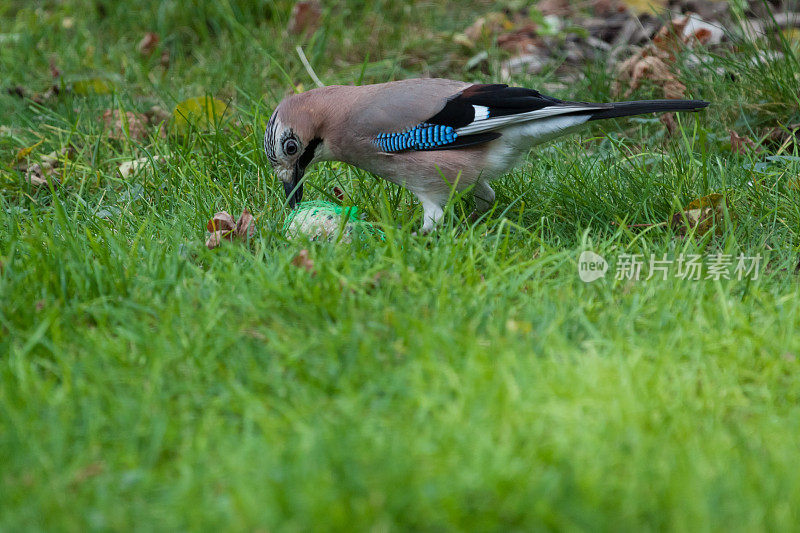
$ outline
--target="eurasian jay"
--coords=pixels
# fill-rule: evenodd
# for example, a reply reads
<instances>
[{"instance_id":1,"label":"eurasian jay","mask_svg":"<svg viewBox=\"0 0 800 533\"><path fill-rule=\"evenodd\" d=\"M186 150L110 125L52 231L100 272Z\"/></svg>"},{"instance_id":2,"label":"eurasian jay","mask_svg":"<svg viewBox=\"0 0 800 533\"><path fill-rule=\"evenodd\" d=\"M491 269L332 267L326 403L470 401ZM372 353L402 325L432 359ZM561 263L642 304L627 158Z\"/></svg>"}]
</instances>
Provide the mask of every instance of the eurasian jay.
<instances>
[{"instance_id":1,"label":"eurasian jay","mask_svg":"<svg viewBox=\"0 0 800 533\"><path fill-rule=\"evenodd\" d=\"M475 84L445 79L410 79L366 86L327 86L287 97L278 105L267 125L264 140L265 153L283 184L289 205L293 208L302 198L302 179L308 166L319 161L336 160L356 166L404 187L418 197L424 212L422 231L429 232L440 220L453 186L458 191L472 187L478 215L492 207L495 195L489 183L512 169L533 146L571 132L589 121L657 112L696 111L707 106L708 102L697 100L663 100L593 103L562 101L531 89L497 84Z\"/></svg>"}]
</instances>

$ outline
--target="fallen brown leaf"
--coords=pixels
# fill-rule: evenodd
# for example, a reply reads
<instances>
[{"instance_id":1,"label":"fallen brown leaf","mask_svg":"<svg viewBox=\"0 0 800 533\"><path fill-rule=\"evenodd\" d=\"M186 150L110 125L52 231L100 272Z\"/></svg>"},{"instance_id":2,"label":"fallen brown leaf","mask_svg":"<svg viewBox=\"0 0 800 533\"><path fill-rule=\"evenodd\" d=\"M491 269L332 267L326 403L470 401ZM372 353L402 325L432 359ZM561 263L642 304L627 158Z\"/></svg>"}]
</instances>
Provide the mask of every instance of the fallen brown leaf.
<instances>
[{"instance_id":1,"label":"fallen brown leaf","mask_svg":"<svg viewBox=\"0 0 800 533\"><path fill-rule=\"evenodd\" d=\"M712 23L708 22L696 14L689 14L685 16L687 20L683 25L682 36L684 43L690 46L694 46L698 44L706 46L719 44L723 40L725 33L719 22Z\"/></svg>"},{"instance_id":2,"label":"fallen brown leaf","mask_svg":"<svg viewBox=\"0 0 800 533\"><path fill-rule=\"evenodd\" d=\"M765 141L779 145L783 145L792 142L796 143L800 142L800 122L786 126L778 127L773 127L767 130L765 134Z\"/></svg>"},{"instance_id":3,"label":"fallen brown leaf","mask_svg":"<svg viewBox=\"0 0 800 533\"><path fill-rule=\"evenodd\" d=\"M620 90L622 84L627 82L628 87L624 94L626 98L639 88L644 80L649 80L661 86L666 99L684 98L686 88L670 70L662 57L654 55L637 54L622 63L618 69L618 79L615 83L615 93Z\"/></svg>"},{"instance_id":4,"label":"fallen brown leaf","mask_svg":"<svg viewBox=\"0 0 800 533\"><path fill-rule=\"evenodd\" d=\"M231 215L225 211L221 211L214 214L214 216L207 222L207 229L209 232L213 232L221 230L224 231L233 231L236 227L236 223Z\"/></svg>"},{"instance_id":5,"label":"fallen brown leaf","mask_svg":"<svg viewBox=\"0 0 800 533\"><path fill-rule=\"evenodd\" d=\"M668 135L673 135L677 129L677 123L675 119L675 113L662 113L659 118L660 122L664 125L667 131Z\"/></svg>"},{"instance_id":6,"label":"fallen brown leaf","mask_svg":"<svg viewBox=\"0 0 800 533\"><path fill-rule=\"evenodd\" d=\"M235 238L245 241L254 236L256 231L253 215L245 208L237 221L228 213L224 211L217 212L208 222L206 228L211 234L206 241L206 245L209 249L213 249L219 246L223 240L232 240Z\"/></svg>"},{"instance_id":7,"label":"fallen brown leaf","mask_svg":"<svg viewBox=\"0 0 800 533\"><path fill-rule=\"evenodd\" d=\"M473 43L477 42L483 38L495 35L504 30L510 30L514 27L513 24L505 14L501 12L491 12L475 20L464 32L467 39Z\"/></svg>"},{"instance_id":8,"label":"fallen brown leaf","mask_svg":"<svg viewBox=\"0 0 800 533\"><path fill-rule=\"evenodd\" d=\"M597 17L608 17L616 13L626 12L627 8L620 0L591 0L591 7L593 14Z\"/></svg>"},{"instance_id":9,"label":"fallen brown leaf","mask_svg":"<svg viewBox=\"0 0 800 533\"><path fill-rule=\"evenodd\" d=\"M733 130L729 130L730 136L731 149L734 153L745 154L751 151L758 152L762 150L753 140L746 136L741 136Z\"/></svg>"},{"instance_id":10,"label":"fallen brown leaf","mask_svg":"<svg viewBox=\"0 0 800 533\"><path fill-rule=\"evenodd\" d=\"M314 268L314 262L310 257L307 249L301 249L293 259L292 258L291 264L297 268L301 268L305 270L313 275L316 274L316 270Z\"/></svg>"},{"instance_id":11,"label":"fallen brown leaf","mask_svg":"<svg viewBox=\"0 0 800 533\"><path fill-rule=\"evenodd\" d=\"M222 243L223 239L232 240L232 231L215 231L208 237L206 241L206 245L209 249L213 249L217 247Z\"/></svg>"},{"instance_id":12,"label":"fallen brown leaf","mask_svg":"<svg viewBox=\"0 0 800 533\"><path fill-rule=\"evenodd\" d=\"M20 85L11 87L6 90L9 95L21 98L29 98L40 105L57 96L61 93L61 89L59 85L54 84L43 93L36 93L30 96L29 92L25 87Z\"/></svg>"},{"instance_id":13,"label":"fallen brown leaf","mask_svg":"<svg viewBox=\"0 0 800 533\"><path fill-rule=\"evenodd\" d=\"M52 183L54 187L60 186L60 181L57 176L59 167L61 167L63 158L68 157L74 153L74 149L71 147L62 148L59 152L54 151L48 154L41 156L39 161L34 163L28 163L28 158L32 149L41 144L41 141L34 146L23 150L18 155L18 160L25 159L25 161L19 161L15 168L20 171L25 171L25 181L33 187L38 188Z\"/></svg>"},{"instance_id":14,"label":"fallen brown leaf","mask_svg":"<svg viewBox=\"0 0 800 533\"><path fill-rule=\"evenodd\" d=\"M236 235L246 239L252 237L255 233L254 216L245 208L236 223L235 231Z\"/></svg>"},{"instance_id":15,"label":"fallen brown leaf","mask_svg":"<svg viewBox=\"0 0 800 533\"><path fill-rule=\"evenodd\" d=\"M658 55L666 60L674 61L674 56L686 42L683 35L686 28L689 22L689 17L683 16L681 17L675 17L661 27L657 34L653 37L652 42L649 46L651 53Z\"/></svg>"},{"instance_id":16,"label":"fallen brown leaf","mask_svg":"<svg viewBox=\"0 0 800 533\"><path fill-rule=\"evenodd\" d=\"M517 28L512 31L499 35L497 39L497 46L515 55L530 53L536 50L543 43L537 36L535 24L530 23L522 27Z\"/></svg>"},{"instance_id":17,"label":"fallen brown leaf","mask_svg":"<svg viewBox=\"0 0 800 533\"><path fill-rule=\"evenodd\" d=\"M714 193L704 197L694 200L681 212L673 214L670 218L669 225L678 235L684 236L694 229L697 236L704 236L713 226L716 235L721 236L725 220L724 213L727 209L730 219L734 216L731 210L726 197L718 193Z\"/></svg>"},{"instance_id":18,"label":"fallen brown leaf","mask_svg":"<svg viewBox=\"0 0 800 533\"><path fill-rule=\"evenodd\" d=\"M567 17L572 15L574 11L572 4L569 0L540 0L536 5L536 9L544 15L552 15L562 17Z\"/></svg>"},{"instance_id":19,"label":"fallen brown leaf","mask_svg":"<svg viewBox=\"0 0 800 533\"><path fill-rule=\"evenodd\" d=\"M679 81L672 68L676 57L681 49L699 44L715 44L720 42L724 33L721 28L707 22L694 14L674 18L662 26L649 44L621 63L617 68L617 79L614 84L613 90L615 94L623 94L627 98L640 87L643 81L648 80L662 87L665 98L672 99L685 98L686 86Z\"/></svg>"},{"instance_id":20,"label":"fallen brown leaf","mask_svg":"<svg viewBox=\"0 0 800 533\"><path fill-rule=\"evenodd\" d=\"M170 156L155 155L152 158L148 157L144 157L129 161L124 162L119 165L118 170L120 177L124 178L128 178L143 169L150 166L152 161L158 164L165 163Z\"/></svg>"},{"instance_id":21,"label":"fallen brown leaf","mask_svg":"<svg viewBox=\"0 0 800 533\"><path fill-rule=\"evenodd\" d=\"M319 27L322 14L322 8L319 0L303 0L296 2L292 10L288 27L289 34L296 35L302 34L306 36L312 35Z\"/></svg>"},{"instance_id":22,"label":"fallen brown leaf","mask_svg":"<svg viewBox=\"0 0 800 533\"><path fill-rule=\"evenodd\" d=\"M150 56L153 52L157 46L159 42L159 37L156 33L152 32L147 32L137 46L137 49L140 54L144 56Z\"/></svg>"},{"instance_id":23,"label":"fallen brown leaf","mask_svg":"<svg viewBox=\"0 0 800 533\"><path fill-rule=\"evenodd\" d=\"M115 140L123 141L129 136L132 140L142 141L146 139L148 134L147 129L148 119L146 115L129 111L122 113L117 109L106 109L100 120L104 123L105 127L109 132L108 137Z\"/></svg>"},{"instance_id":24,"label":"fallen brown leaf","mask_svg":"<svg viewBox=\"0 0 800 533\"><path fill-rule=\"evenodd\" d=\"M157 105L152 107L145 113L149 124L156 127L158 137L163 139L167 137L167 124L172 115L170 112Z\"/></svg>"},{"instance_id":25,"label":"fallen brown leaf","mask_svg":"<svg viewBox=\"0 0 800 533\"><path fill-rule=\"evenodd\" d=\"M153 105L145 114L150 124L158 124L165 121L168 121L172 113L159 106Z\"/></svg>"},{"instance_id":26,"label":"fallen brown leaf","mask_svg":"<svg viewBox=\"0 0 800 533\"><path fill-rule=\"evenodd\" d=\"M342 189L337 186L334 186L333 191L334 196L341 202L345 200L345 193Z\"/></svg>"},{"instance_id":27,"label":"fallen brown leaf","mask_svg":"<svg viewBox=\"0 0 800 533\"><path fill-rule=\"evenodd\" d=\"M34 163L27 168L25 176L25 179L31 186L36 187L46 186L51 181L55 187L61 182L54 176L55 170L49 167L44 167L38 163Z\"/></svg>"},{"instance_id":28,"label":"fallen brown leaf","mask_svg":"<svg viewBox=\"0 0 800 533\"><path fill-rule=\"evenodd\" d=\"M61 86L54 84L48 90L43 93L38 93L33 96L32 100L38 104L43 104L55 98L61 94Z\"/></svg>"}]
</instances>

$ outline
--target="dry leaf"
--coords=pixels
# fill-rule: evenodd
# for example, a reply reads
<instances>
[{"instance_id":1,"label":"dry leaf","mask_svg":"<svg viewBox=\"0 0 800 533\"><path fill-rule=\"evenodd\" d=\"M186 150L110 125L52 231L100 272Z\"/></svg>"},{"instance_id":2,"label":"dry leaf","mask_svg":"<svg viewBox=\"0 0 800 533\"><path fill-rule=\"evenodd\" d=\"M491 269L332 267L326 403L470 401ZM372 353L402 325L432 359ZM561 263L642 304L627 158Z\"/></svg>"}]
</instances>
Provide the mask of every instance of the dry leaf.
<instances>
[{"instance_id":1,"label":"dry leaf","mask_svg":"<svg viewBox=\"0 0 800 533\"><path fill-rule=\"evenodd\" d=\"M121 178L128 178L137 173L137 172L150 165L151 161L151 157L143 157L138 159L124 162L118 166L118 172ZM168 157L157 155L152 157L152 161L159 163L163 163L167 161Z\"/></svg>"},{"instance_id":2,"label":"dry leaf","mask_svg":"<svg viewBox=\"0 0 800 533\"><path fill-rule=\"evenodd\" d=\"M159 38L157 34L153 32L148 32L137 45L137 49L141 55L146 56L150 56L153 52L157 46L159 42Z\"/></svg>"},{"instance_id":3,"label":"dry leaf","mask_svg":"<svg viewBox=\"0 0 800 533\"><path fill-rule=\"evenodd\" d=\"M628 87L624 94L626 98L639 88L643 80L649 80L662 86L665 98L672 99L679 99L684 97L686 88L675 76L661 57L643 54L634 56L621 64L618 70L617 92L620 84L627 81Z\"/></svg>"},{"instance_id":4,"label":"dry leaf","mask_svg":"<svg viewBox=\"0 0 800 533\"><path fill-rule=\"evenodd\" d=\"M95 77L75 81L72 85L72 90L76 95L83 96L88 96L94 94L100 95L113 93L116 89L116 83L110 79L103 77Z\"/></svg>"},{"instance_id":5,"label":"dry leaf","mask_svg":"<svg viewBox=\"0 0 800 533\"><path fill-rule=\"evenodd\" d=\"M111 139L123 141L129 136L132 140L142 141L147 138L147 127L148 119L145 115L128 111L123 114L117 109L106 109L100 119L104 124L106 129L110 130L108 136Z\"/></svg>"},{"instance_id":6,"label":"dry leaf","mask_svg":"<svg viewBox=\"0 0 800 533\"><path fill-rule=\"evenodd\" d=\"M170 112L157 105L153 105L145 114L147 117L150 124L158 124L169 120L171 116Z\"/></svg>"},{"instance_id":7,"label":"dry leaf","mask_svg":"<svg viewBox=\"0 0 800 533\"><path fill-rule=\"evenodd\" d=\"M730 137L731 149L734 153L745 154L751 151L760 152L761 148L757 146L753 140L746 136L741 136L734 131L730 130Z\"/></svg>"},{"instance_id":8,"label":"dry leaf","mask_svg":"<svg viewBox=\"0 0 800 533\"><path fill-rule=\"evenodd\" d=\"M37 187L47 186L49 182L52 182L54 187L55 187L61 183L55 176L55 169L44 166L38 163L34 163L28 167L25 176L25 180L33 187Z\"/></svg>"},{"instance_id":9,"label":"dry leaf","mask_svg":"<svg viewBox=\"0 0 800 533\"><path fill-rule=\"evenodd\" d=\"M627 83L627 88L624 92L624 97L629 97L645 80L649 80L662 87L665 98L672 99L685 98L686 87L678 80L671 67L680 49L698 44L715 44L721 41L724 34L722 29L705 21L695 14L673 18L659 30L650 43L617 67L617 79L614 84L614 94L620 94Z\"/></svg>"},{"instance_id":10,"label":"dry leaf","mask_svg":"<svg viewBox=\"0 0 800 533\"><path fill-rule=\"evenodd\" d=\"M651 54L657 55L665 60L674 61L674 55L685 43L683 36L686 27L689 22L689 17L682 16L673 18L669 22L662 26L655 36L653 37L651 45L648 46Z\"/></svg>"},{"instance_id":11,"label":"dry leaf","mask_svg":"<svg viewBox=\"0 0 800 533\"><path fill-rule=\"evenodd\" d=\"M509 30L513 28L513 24L504 13L498 12L491 12L484 16L480 17L463 32L468 40L474 43L484 38L497 34L504 30Z\"/></svg>"},{"instance_id":12,"label":"dry leaf","mask_svg":"<svg viewBox=\"0 0 800 533\"><path fill-rule=\"evenodd\" d=\"M664 125L667 131L668 135L673 135L677 129L677 123L675 119L675 113L662 113L659 118L660 122Z\"/></svg>"},{"instance_id":13,"label":"dry leaf","mask_svg":"<svg viewBox=\"0 0 800 533\"><path fill-rule=\"evenodd\" d=\"M43 93L37 93L30 97L35 102L40 105L60 94L61 90L59 85L52 85L48 90ZM25 87L19 85L17 86L11 87L6 90L9 95L21 98L29 98L29 93Z\"/></svg>"},{"instance_id":14,"label":"dry leaf","mask_svg":"<svg viewBox=\"0 0 800 533\"><path fill-rule=\"evenodd\" d=\"M715 193L692 201L683 212L672 214L669 223L670 227L674 229L678 235L685 236L690 230L694 229L697 236L705 235L714 226L716 236L721 235L725 219L724 212L728 210L730 218L734 218L726 197L721 194Z\"/></svg>"},{"instance_id":15,"label":"dry leaf","mask_svg":"<svg viewBox=\"0 0 800 533\"><path fill-rule=\"evenodd\" d=\"M306 36L310 36L319 28L322 12L321 3L317 0L304 0L296 2L293 8L288 27L289 34L296 35L302 34Z\"/></svg>"},{"instance_id":16,"label":"dry leaf","mask_svg":"<svg viewBox=\"0 0 800 533\"><path fill-rule=\"evenodd\" d=\"M60 185L60 181L57 177L58 173L58 168L61 167L62 159L69 156L74 153L74 149L70 146L62 148L59 152L54 151L46 155L40 156L40 161L29 165L27 161L21 161L16 165L16 169L25 172L25 181L29 183L32 187L37 187L47 186L50 182L55 187ZM35 145L21 151L22 158L27 158L32 150L41 143L41 141Z\"/></svg>"},{"instance_id":17,"label":"dry leaf","mask_svg":"<svg viewBox=\"0 0 800 533\"><path fill-rule=\"evenodd\" d=\"M537 36L535 24L528 24L509 32L498 36L497 41L498 47L515 55L534 52L543 42Z\"/></svg>"},{"instance_id":18,"label":"dry leaf","mask_svg":"<svg viewBox=\"0 0 800 533\"><path fill-rule=\"evenodd\" d=\"M573 10L572 3L568 0L540 0L536 5L536 9L545 16L552 15L562 17L567 17L573 15Z\"/></svg>"},{"instance_id":19,"label":"dry leaf","mask_svg":"<svg viewBox=\"0 0 800 533\"><path fill-rule=\"evenodd\" d=\"M592 0L591 3L592 12L597 17L607 18L617 13L624 12L627 8L624 4L618 0Z\"/></svg>"},{"instance_id":20,"label":"dry leaf","mask_svg":"<svg viewBox=\"0 0 800 533\"><path fill-rule=\"evenodd\" d=\"M704 20L700 16L691 14L685 17L686 21L683 26L682 36L685 43L691 46L698 43L702 45L715 45L721 43L725 33L722 27L718 23L712 24Z\"/></svg>"},{"instance_id":21,"label":"dry leaf","mask_svg":"<svg viewBox=\"0 0 800 533\"><path fill-rule=\"evenodd\" d=\"M18 151L15 157L15 161L18 162L28 157L33 151L36 148L44 142L44 139L41 140L34 144L28 147L23 148Z\"/></svg>"},{"instance_id":22,"label":"dry leaf","mask_svg":"<svg viewBox=\"0 0 800 533\"><path fill-rule=\"evenodd\" d=\"M167 111L159 106L152 106L145 114L147 117L149 124L156 126L158 138L167 138L167 130L168 122L172 115Z\"/></svg>"},{"instance_id":23,"label":"dry leaf","mask_svg":"<svg viewBox=\"0 0 800 533\"><path fill-rule=\"evenodd\" d=\"M293 259L292 258L291 264L298 268L302 268L313 275L317 273L314 268L314 264L313 260L309 257L309 253L307 249L301 249Z\"/></svg>"},{"instance_id":24,"label":"dry leaf","mask_svg":"<svg viewBox=\"0 0 800 533\"><path fill-rule=\"evenodd\" d=\"M236 224L235 232L237 236L247 239L253 237L255 231L254 216L245 208Z\"/></svg>"},{"instance_id":25,"label":"dry leaf","mask_svg":"<svg viewBox=\"0 0 800 533\"><path fill-rule=\"evenodd\" d=\"M207 229L209 232L213 232L221 230L224 231L233 231L236 227L236 223L231 215L225 211L221 211L214 214L214 216L207 222Z\"/></svg>"},{"instance_id":26,"label":"dry leaf","mask_svg":"<svg viewBox=\"0 0 800 533\"><path fill-rule=\"evenodd\" d=\"M205 244L209 249L213 249L217 247L221 244L223 239L232 240L232 231L215 231L208 237Z\"/></svg>"},{"instance_id":27,"label":"dry leaf","mask_svg":"<svg viewBox=\"0 0 800 533\"><path fill-rule=\"evenodd\" d=\"M228 213L224 211L217 212L208 222L206 228L211 233L206 242L206 246L211 250L219 246L223 240L231 240L237 238L245 241L254 236L256 231L253 215L245 208L237 221L234 222L233 217Z\"/></svg>"},{"instance_id":28,"label":"dry leaf","mask_svg":"<svg viewBox=\"0 0 800 533\"><path fill-rule=\"evenodd\" d=\"M800 140L800 123L797 123L786 126L778 127L772 127L765 132L765 141L781 145L793 142L796 143Z\"/></svg>"}]
</instances>

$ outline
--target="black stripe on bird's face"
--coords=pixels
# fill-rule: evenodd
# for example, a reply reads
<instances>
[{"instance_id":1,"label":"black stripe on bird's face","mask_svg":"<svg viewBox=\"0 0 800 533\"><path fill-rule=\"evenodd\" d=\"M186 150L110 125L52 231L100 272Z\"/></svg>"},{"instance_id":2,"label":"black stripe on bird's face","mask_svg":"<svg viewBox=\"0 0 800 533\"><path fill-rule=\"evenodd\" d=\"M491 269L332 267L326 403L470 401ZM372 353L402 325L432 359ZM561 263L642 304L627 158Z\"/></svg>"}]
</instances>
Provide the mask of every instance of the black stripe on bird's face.
<instances>
[{"instance_id":1,"label":"black stripe on bird's face","mask_svg":"<svg viewBox=\"0 0 800 533\"><path fill-rule=\"evenodd\" d=\"M301 181L308 166L314 158L317 147L322 143L322 139L318 138L313 138L307 145L295 164L291 183L284 183L284 188L290 208L294 208L298 203L302 201L303 187Z\"/></svg>"}]
</instances>

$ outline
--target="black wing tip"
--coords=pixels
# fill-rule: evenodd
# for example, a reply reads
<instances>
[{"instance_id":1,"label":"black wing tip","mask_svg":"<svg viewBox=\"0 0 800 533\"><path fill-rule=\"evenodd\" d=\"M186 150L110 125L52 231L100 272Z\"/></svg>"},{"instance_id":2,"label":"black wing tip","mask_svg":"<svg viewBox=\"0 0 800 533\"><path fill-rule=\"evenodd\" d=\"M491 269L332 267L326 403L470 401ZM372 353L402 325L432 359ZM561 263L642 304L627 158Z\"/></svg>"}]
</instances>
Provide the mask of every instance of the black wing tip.
<instances>
[{"instance_id":1,"label":"black wing tip","mask_svg":"<svg viewBox=\"0 0 800 533\"><path fill-rule=\"evenodd\" d=\"M696 112L709 106L710 102L702 100L693 100L666 99L662 100L653 100L633 101L612 103L610 108L593 113L590 120L595 120L639 115L652 113L671 112Z\"/></svg>"}]
</instances>

